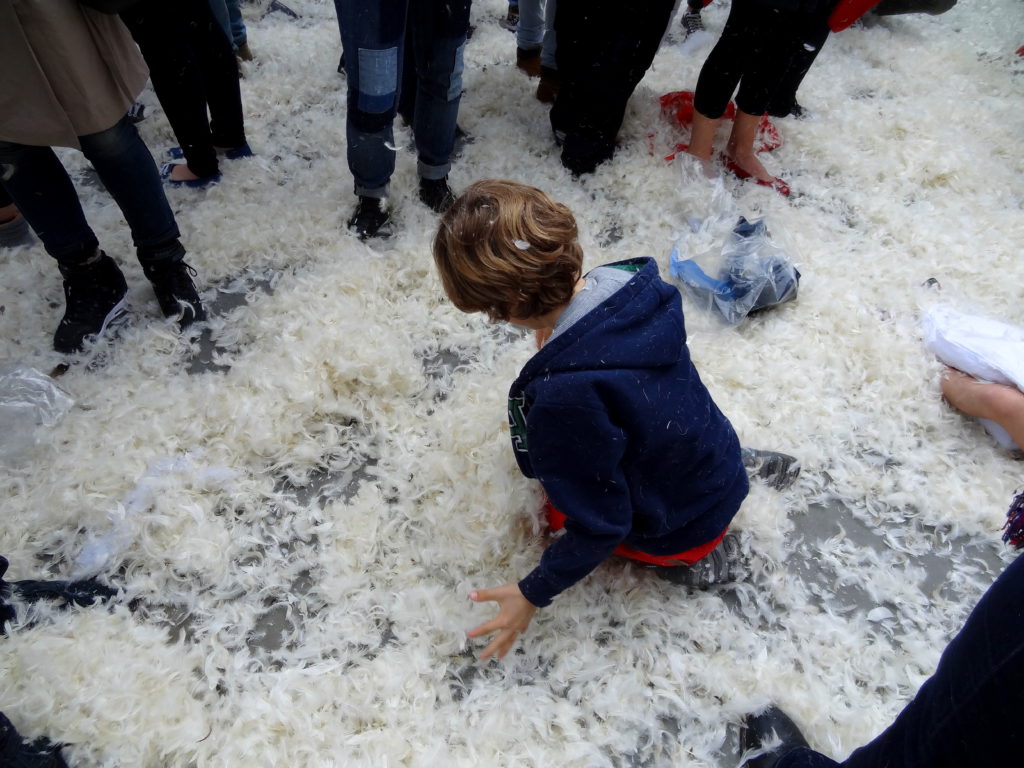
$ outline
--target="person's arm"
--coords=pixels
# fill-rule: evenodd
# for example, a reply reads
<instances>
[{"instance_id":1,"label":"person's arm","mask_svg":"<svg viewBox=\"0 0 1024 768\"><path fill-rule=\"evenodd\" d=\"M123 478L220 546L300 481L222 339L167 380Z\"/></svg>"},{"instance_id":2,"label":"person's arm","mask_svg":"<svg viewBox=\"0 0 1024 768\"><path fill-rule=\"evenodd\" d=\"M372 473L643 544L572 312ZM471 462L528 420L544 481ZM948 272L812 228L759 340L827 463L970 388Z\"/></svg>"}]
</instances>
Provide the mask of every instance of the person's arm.
<instances>
[{"instance_id":1,"label":"person's arm","mask_svg":"<svg viewBox=\"0 0 1024 768\"><path fill-rule=\"evenodd\" d=\"M537 608L549 605L556 595L584 577L600 564L628 534L632 525L632 507L620 465L625 446L625 434L612 424L605 409L578 406L534 405L528 416L528 436L531 465L554 506L566 515L565 533L546 548L539 565L517 584L507 584L490 590L474 590L469 597L475 601L496 601L500 607L498 617L471 630L467 636L474 637L498 633L481 655L482 660L496 654L501 659L529 624Z\"/></svg>"}]
</instances>

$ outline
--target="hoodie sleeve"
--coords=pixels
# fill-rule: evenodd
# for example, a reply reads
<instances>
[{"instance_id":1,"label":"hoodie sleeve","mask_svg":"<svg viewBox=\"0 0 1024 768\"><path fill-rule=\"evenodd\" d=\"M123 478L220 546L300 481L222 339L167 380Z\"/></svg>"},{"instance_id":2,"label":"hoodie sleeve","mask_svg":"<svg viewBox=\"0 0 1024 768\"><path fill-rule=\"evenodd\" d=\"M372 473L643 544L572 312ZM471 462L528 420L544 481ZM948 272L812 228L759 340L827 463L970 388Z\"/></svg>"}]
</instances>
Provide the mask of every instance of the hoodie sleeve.
<instances>
[{"instance_id":1,"label":"hoodie sleeve","mask_svg":"<svg viewBox=\"0 0 1024 768\"><path fill-rule=\"evenodd\" d=\"M603 561L628 534L632 525L632 508L626 483L620 466L626 443L624 432L611 423L607 412L601 408L536 404L530 411L528 421L529 456L535 473L553 505L567 517L564 534L553 542L544 553L538 566L519 583L522 594L537 607L547 606L555 596L584 577Z\"/></svg>"}]
</instances>

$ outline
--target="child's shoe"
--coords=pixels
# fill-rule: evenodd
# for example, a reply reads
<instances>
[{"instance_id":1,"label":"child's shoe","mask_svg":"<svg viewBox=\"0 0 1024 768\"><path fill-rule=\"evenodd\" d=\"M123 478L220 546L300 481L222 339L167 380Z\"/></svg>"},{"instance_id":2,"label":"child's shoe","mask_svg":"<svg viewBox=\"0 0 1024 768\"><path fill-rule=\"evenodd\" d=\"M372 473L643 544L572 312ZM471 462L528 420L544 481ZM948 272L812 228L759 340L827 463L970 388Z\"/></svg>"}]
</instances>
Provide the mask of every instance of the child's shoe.
<instances>
[{"instance_id":1,"label":"child's shoe","mask_svg":"<svg viewBox=\"0 0 1024 768\"><path fill-rule=\"evenodd\" d=\"M714 585L733 582L739 577L742 558L739 537L731 532L725 535L719 545L706 556L690 566L655 566L658 576L672 583L697 589L706 589Z\"/></svg>"},{"instance_id":2,"label":"child's shoe","mask_svg":"<svg viewBox=\"0 0 1024 768\"><path fill-rule=\"evenodd\" d=\"M0 224L0 247L13 247L30 244L33 240L28 223L19 212L14 218L6 222Z\"/></svg>"},{"instance_id":3,"label":"child's shoe","mask_svg":"<svg viewBox=\"0 0 1024 768\"><path fill-rule=\"evenodd\" d=\"M206 320L206 312L192 279L196 274L196 270L181 259L143 264L144 273L151 283L163 313L167 317L177 318L180 329L184 330L194 323Z\"/></svg>"},{"instance_id":4,"label":"child's shoe","mask_svg":"<svg viewBox=\"0 0 1024 768\"><path fill-rule=\"evenodd\" d=\"M778 490L783 490L791 486L800 474L801 464L797 458L783 453L747 448L741 448L742 462L750 477L756 477L766 482L769 486Z\"/></svg>"},{"instance_id":5,"label":"child's shoe","mask_svg":"<svg viewBox=\"0 0 1024 768\"><path fill-rule=\"evenodd\" d=\"M126 281L116 263L100 249L90 262L80 264L58 264L62 275L66 304L66 311L55 333L53 343L55 350L62 353L72 353L80 351L86 339L91 336L100 336L110 324L115 322L126 314L125 296L127 292Z\"/></svg>"},{"instance_id":6,"label":"child's shoe","mask_svg":"<svg viewBox=\"0 0 1024 768\"><path fill-rule=\"evenodd\" d=\"M357 235L361 241L371 238L387 239L393 234L390 224L392 218L382 198L359 196L356 209L347 224L348 229Z\"/></svg>"},{"instance_id":7,"label":"child's shoe","mask_svg":"<svg viewBox=\"0 0 1024 768\"><path fill-rule=\"evenodd\" d=\"M444 213L455 202L455 197L447 182L447 177L440 179L432 179L420 178L419 196L422 202L437 213Z\"/></svg>"}]
</instances>

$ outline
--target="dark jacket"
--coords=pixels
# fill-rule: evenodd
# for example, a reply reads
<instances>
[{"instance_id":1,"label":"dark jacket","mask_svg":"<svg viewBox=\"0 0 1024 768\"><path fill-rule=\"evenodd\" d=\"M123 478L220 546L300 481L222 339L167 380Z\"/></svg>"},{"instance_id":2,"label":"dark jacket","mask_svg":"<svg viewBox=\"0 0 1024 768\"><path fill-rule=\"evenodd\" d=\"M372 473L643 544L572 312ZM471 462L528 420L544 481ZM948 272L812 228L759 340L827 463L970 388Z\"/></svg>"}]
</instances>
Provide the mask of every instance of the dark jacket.
<instances>
[{"instance_id":1,"label":"dark jacket","mask_svg":"<svg viewBox=\"0 0 1024 768\"><path fill-rule=\"evenodd\" d=\"M518 584L525 597L540 607L594 569L621 542L653 555L672 555L713 540L729 524L749 490L738 441L728 419L718 410L689 359L679 292L661 279L653 259L636 259L612 265L636 271L627 284L547 344L526 365L510 390L509 413L512 442L521 471L539 480L553 505L568 517L565 533L547 548L538 566Z\"/></svg>"}]
</instances>

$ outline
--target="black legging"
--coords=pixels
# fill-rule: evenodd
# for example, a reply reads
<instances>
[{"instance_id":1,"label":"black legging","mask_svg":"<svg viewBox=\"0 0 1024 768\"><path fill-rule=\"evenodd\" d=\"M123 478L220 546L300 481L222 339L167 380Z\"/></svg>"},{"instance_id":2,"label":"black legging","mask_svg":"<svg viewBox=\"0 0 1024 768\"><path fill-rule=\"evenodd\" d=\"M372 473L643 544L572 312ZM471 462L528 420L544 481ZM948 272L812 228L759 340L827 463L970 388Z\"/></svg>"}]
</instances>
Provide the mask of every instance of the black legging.
<instances>
[{"instance_id":1,"label":"black legging","mask_svg":"<svg viewBox=\"0 0 1024 768\"><path fill-rule=\"evenodd\" d=\"M236 148L246 143L237 65L230 42L210 10L207 0L141 0L120 14L147 62L153 87L181 147L190 170L199 177L208 177L219 171L215 147Z\"/></svg>"},{"instance_id":2,"label":"black legging","mask_svg":"<svg viewBox=\"0 0 1024 768\"><path fill-rule=\"evenodd\" d=\"M796 50L806 17L806 13L773 8L755 0L733 0L729 16L720 38L702 67L695 91L694 106L699 113L711 119L721 118L738 84L737 107L748 114L760 115L765 112L772 96L782 79Z\"/></svg>"}]
</instances>

